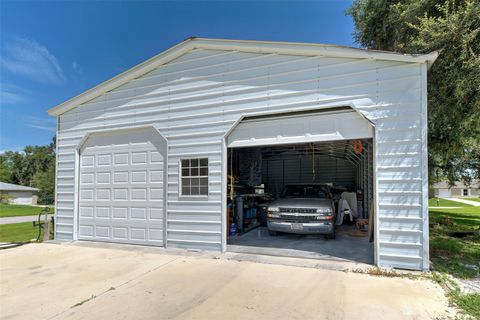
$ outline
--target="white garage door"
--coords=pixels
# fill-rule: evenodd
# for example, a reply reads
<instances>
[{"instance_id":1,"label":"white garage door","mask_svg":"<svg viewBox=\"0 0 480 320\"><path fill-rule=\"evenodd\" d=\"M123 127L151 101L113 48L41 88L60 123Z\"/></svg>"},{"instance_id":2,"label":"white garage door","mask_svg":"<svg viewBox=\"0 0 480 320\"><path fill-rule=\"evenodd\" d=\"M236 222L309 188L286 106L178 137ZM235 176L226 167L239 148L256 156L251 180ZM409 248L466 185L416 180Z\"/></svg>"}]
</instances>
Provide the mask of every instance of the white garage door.
<instances>
[{"instance_id":1,"label":"white garage door","mask_svg":"<svg viewBox=\"0 0 480 320\"><path fill-rule=\"evenodd\" d=\"M450 198L451 196L451 190L449 189L438 189L439 192L438 197L443 198Z\"/></svg>"},{"instance_id":2,"label":"white garage door","mask_svg":"<svg viewBox=\"0 0 480 320\"><path fill-rule=\"evenodd\" d=\"M95 134L89 137L80 151L79 220L79 239L101 241L157 245L163 245L164 233L164 179L165 169L164 157L166 146L160 135L153 129L140 129L110 133Z\"/></svg>"},{"instance_id":3,"label":"white garage door","mask_svg":"<svg viewBox=\"0 0 480 320\"><path fill-rule=\"evenodd\" d=\"M373 137L373 127L368 121L351 108L343 108L339 110L317 112L277 115L245 118L229 135L227 143L228 147L236 147L259 146L282 144L288 144L355 139L365 139Z\"/></svg>"}]
</instances>

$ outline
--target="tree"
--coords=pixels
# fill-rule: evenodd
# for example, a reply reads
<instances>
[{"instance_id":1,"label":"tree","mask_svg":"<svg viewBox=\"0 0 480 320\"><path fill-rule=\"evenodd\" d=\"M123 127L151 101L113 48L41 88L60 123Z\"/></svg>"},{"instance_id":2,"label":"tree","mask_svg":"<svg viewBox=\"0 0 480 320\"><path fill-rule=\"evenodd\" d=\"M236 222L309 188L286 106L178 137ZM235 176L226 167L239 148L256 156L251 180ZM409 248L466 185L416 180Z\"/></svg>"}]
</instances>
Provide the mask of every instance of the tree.
<instances>
[{"instance_id":1,"label":"tree","mask_svg":"<svg viewBox=\"0 0 480 320\"><path fill-rule=\"evenodd\" d=\"M424 53L436 50L440 52L439 57L430 70L428 76L428 97L429 163L430 183L447 178L452 183L459 180L470 183L473 178L480 178L480 4L478 0L451 1L447 0L356 0L346 13L353 17L355 25L354 35L356 42L365 47L374 49L395 51L403 53Z\"/></svg>"},{"instance_id":2,"label":"tree","mask_svg":"<svg viewBox=\"0 0 480 320\"><path fill-rule=\"evenodd\" d=\"M46 171L39 171L35 173L32 179L33 184L36 188L40 189L39 193L38 202L42 204L50 204L53 202L55 191L55 165L53 164L48 167Z\"/></svg>"},{"instance_id":3,"label":"tree","mask_svg":"<svg viewBox=\"0 0 480 320\"><path fill-rule=\"evenodd\" d=\"M0 181L2 182L11 183L11 175L12 167L11 163L9 163L8 159L4 154L0 155Z\"/></svg>"},{"instance_id":4,"label":"tree","mask_svg":"<svg viewBox=\"0 0 480 320\"><path fill-rule=\"evenodd\" d=\"M55 136L49 145L43 146L26 146L22 152L14 151L8 151L0 156L0 181L39 188L39 202L44 202L46 198L53 199L55 187L55 140Z\"/></svg>"}]
</instances>

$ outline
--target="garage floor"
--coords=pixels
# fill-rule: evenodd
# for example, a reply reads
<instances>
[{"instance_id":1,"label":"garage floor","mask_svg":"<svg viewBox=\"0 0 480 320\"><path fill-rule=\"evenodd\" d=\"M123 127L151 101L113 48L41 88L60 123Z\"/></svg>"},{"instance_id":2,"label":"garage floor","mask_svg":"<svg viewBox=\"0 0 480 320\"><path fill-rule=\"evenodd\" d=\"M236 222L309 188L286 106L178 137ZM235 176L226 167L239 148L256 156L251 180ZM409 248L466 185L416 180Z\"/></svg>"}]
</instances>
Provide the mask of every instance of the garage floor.
<instances>
[{"instance_id":1,"label":"garage floor","mask_svg":"<svg viewBox=\"0 0 480 320\"><path fill-rule=\"evenodd\" d=\"M340 226L337 230L336 239L332 240L327 240L321 235L308 235L280 234L277 236L269 236L267 228L263 227L257 228L249 232L242 235L233 237L229 239L227 251L236 252L274 255L292 257L323 259L345 260L370 264L374 264L374 254L373 243L368 242L368 237L355 237L348 234L349 231L354 231L356 226Z\"/></svg>"},{"instance_id":2,"label":"garage floor","mask_svg":"<svg viewBox=\"0 0 480 320\"><path fill-rule=\"evenodd\" d=\"M392 278L371 276L364 274L270 264L231 261L221 258L217 259L169 254L162 250L137 246L99 244L95 247L72 244L33 244L0 251L0 319L177 319L398 319L439 319L454 318L455 314L448 306L448 301L440 287L427 280L415 280L399 277Z\"/></svg>"}]
</instances>

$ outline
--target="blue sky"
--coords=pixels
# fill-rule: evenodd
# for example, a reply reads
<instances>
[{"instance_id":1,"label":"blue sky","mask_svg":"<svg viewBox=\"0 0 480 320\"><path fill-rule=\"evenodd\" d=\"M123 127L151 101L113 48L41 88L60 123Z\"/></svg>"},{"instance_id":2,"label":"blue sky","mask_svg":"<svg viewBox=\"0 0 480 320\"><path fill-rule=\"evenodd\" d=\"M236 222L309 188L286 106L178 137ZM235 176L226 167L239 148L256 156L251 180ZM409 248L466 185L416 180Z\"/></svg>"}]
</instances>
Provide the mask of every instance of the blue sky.
<instances>
[{"instance_id":1,"label":"blue sky","mask_svg":"<svg viewBox=\"0 0 480 320\"><path fill-rule=\"evenodd\" d=\"M26 145L42 145L50 142L55 130L55 119L47 114L48 109L129 68L151 57L191 36L236 39L311 42L356 46L352 39L353 25L352 19L343 14L352 1L332 0L331 1L286 1L213 1L209 2L165 1L101 1L60 1L54 2L0 1L0 152L7 150L20 150Z\"/></svg>"}]
</instances>

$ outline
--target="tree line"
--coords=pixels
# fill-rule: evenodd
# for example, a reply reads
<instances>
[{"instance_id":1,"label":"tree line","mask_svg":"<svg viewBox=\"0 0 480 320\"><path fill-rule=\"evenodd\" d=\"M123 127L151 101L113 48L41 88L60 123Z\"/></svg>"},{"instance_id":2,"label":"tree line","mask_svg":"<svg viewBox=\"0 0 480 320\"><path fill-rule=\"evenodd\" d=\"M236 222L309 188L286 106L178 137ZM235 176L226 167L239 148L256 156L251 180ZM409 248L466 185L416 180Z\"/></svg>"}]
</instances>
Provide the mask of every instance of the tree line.
<instances>
[{"instance_id":1,"label":"tree line","mask_svg":"<svg viewBox=\"0 0 480 320\"><path fill-rule=\"evenodd\" d=\"M54 200L55 192L55 173L56 145L55 143L56 139L55 136L50 144L43 146L27 146L21 151L7 151L0 155L0 181L10 183L26 186L34 187L39 189L38 200L38 204L50 203Z\"/></svg>"}]
</instances>

